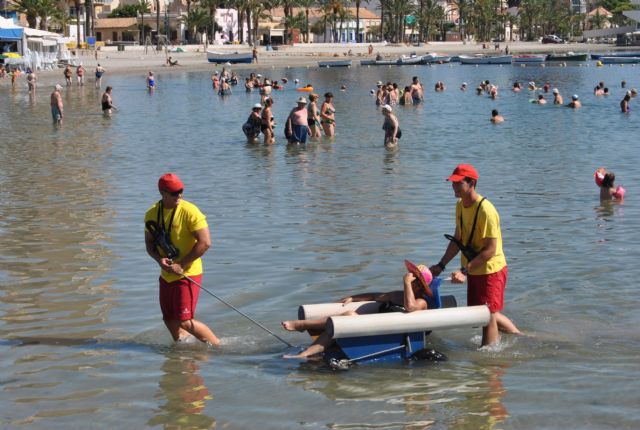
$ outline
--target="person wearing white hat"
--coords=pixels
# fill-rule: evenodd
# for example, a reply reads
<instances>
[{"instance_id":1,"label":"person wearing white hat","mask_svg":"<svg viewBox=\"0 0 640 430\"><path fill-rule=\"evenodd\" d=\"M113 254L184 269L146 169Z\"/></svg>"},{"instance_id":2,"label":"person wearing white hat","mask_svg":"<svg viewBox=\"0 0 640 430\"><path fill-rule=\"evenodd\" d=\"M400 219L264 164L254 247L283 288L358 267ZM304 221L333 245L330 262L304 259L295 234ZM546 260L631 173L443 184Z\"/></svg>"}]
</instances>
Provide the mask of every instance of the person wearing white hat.
<instances>
[{"instance_id":1,"label":"person wearing white hat","mask_svg":"<svg viewBox=\"0 0 640 430\"><path fill-rule=\"evenodd\" d=\"M563 99L559 92L560 91L556 88L555 87L552 91L554 97L553 104L556 105L563 105Z\"/></svg>"},{"instance_id":2,"label":"person wearing white hat","mask_svg":"<svg viewBox=\"0 0 640 430\"><path fill-rule=\"evenodd\" d=\"M308 125L308 118L307 101L305 97L300 97L297 101L297 106L290 112L285 125L285 136L290 143L300 143L305 144L307 140L307 136L311 133L311 131Z\"/></svg>"},{"instance_id":3,"label":"person wearing white hat","mask_svg":"<svg viewBox=\"0 0 640 430\"><path fill-rule=\"evenodd\" d=\"M386 148L394 148L398 145L398 140L402 135L399 125L399 121L395 115L391 106L387 104L382 106L382 115L384 116L384 120L382 128L385 131L384 144Z\"/></svg>"},{"instance_id":4,"label":"person wearing white hat","mask_svg":"<svg viewBox=\"0 0 640 430\"><path fill-rule=\"evenodd\" d=\"M244 133L247 138L247 143L255 143L257 140L260 133L261 119L261 115L262 105L259 103L255 103L252 108L252 111L244 125L243 123L242 129Z\"/></svg>"},{"instance_id":5,"label":"person wearing white hat","mask_svg":"<svg viewBox=\"0 0 640 430\"><path fill-rule=\"evenodd\" d=\"M378 81L377 84L377 90L375 94L376 96L376 106L380 106L385 104L384 100L385 98L385 89L383 85L382 81Z\"/></svg>"},{"instance_id":6,"label":"person wearing white hat","mask_svg":"<svg viewBox=\"0 0 640 430\"><path fill-rule=\"evenodd\" d=\"M567 104L567 107L577 109L581 107L581 103L579 100L579 96L575 94L572 97L572 101Z\"/></svg>"},{"instance_id":7,"label":"person wearing white hat","mask_svg":"<svg viewBox=\"0 0 640 430\"><path fill-rule=\"evenodd\" d=\"M63 117L63 105L61 96L62 86L58 84L56 84L50 98L51 110L52 118L54 124L61 124Z\"/></svg>"},{"instance_id":8,"label":"person wearing white hat","mask_svg":"<svg viewBox=\"0 0 640 430\"><path fill-rule=\"evenodd\" d=\"M467 83L465 82L463 82L460 88L461 91L466 91L467 89Z\"/></svg>"}]
</instances>

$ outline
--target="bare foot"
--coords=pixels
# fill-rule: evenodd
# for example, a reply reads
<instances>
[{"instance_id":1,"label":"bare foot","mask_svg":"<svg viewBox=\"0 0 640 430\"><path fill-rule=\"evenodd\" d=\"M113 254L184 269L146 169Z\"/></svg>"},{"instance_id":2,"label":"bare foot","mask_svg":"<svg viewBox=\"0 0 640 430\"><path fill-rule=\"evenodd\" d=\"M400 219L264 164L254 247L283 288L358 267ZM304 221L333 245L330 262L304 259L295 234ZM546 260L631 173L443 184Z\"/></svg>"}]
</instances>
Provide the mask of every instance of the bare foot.
<instances>
[{"instance_id":1,"label":"bare foot","mask_svg":"<svg viewBox=\"0 0 640 430\"><path fill-rule=\"evenodd\" d=\"M284 321L283 320L282 325L285 330L292 331L299 331L301 332L305 330L304 323L304 321L300 320L287 320L289 321Z\"/></svg>"}]
</instances>

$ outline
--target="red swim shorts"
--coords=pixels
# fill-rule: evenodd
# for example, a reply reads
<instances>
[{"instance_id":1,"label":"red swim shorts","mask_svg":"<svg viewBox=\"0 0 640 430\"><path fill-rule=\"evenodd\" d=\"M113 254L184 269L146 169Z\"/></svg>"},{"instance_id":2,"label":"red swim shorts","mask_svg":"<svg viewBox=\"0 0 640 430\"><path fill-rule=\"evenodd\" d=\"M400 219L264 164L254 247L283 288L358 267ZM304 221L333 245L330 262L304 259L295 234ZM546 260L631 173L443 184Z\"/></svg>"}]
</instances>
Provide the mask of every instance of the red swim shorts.
<instances>
[{"instance_id":1,"label":"red swim shorts","mask_svg":"<svg viewBox=\"0 0 640 430\"><path fill-rule=\"evenodd\" d=\"M506 265L504 268L497 272L491 274L481 275L467 275L467 282L468 286L467 291L467 305L470 306L486 304L491 313L500 312L504 306L504 292L507 281L507 276L508 270Z\"/></svg>"},{"instance_id":2,"label":"red swim shorts","mask_svg":"<svg viewBox=\"0 0 640 430\"><path fill-rule=\"evenodd\" d=\"M183 278L169 283L160 277L159 297L160 305L163 317L163 320L173 320L186 321L194 318L200 289L197 285L188 280ZM195 281L201 285L202 274L190 277Z\"/></svg>"}]
</instances>

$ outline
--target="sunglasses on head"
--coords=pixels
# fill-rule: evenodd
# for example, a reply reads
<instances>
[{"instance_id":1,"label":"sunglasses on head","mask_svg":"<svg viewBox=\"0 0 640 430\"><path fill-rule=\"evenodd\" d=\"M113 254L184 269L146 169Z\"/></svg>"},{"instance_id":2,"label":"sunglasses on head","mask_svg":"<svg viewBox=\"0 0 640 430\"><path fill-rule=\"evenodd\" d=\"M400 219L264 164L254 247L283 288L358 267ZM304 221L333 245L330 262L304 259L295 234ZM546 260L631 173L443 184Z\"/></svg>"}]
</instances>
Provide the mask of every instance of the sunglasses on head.
<instances>
[{"instance_id":1,"label":"sunglasses on head","mask_svg":"<svg viewBox=\"0 0 640 430\"><path fill-rule=\"evenodd\" d=\"M165 190L166 193L174 197L177 197L183 194L184 190L185 189L181 189L175 192L172 192Z\"/></svg>"}]
</instances>

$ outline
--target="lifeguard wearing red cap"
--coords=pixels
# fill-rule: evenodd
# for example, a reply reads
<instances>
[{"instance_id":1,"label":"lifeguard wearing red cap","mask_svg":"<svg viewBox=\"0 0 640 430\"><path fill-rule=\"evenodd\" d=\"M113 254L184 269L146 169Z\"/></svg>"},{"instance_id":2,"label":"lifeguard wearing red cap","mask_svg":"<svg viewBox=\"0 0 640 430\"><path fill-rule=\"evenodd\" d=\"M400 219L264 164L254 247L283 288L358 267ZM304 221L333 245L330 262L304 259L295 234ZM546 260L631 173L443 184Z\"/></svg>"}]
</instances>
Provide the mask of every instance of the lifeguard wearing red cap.
<instances>
[{"instance_id":1,"label":"lifeguard wearing red cap","mask_svg":"<svg viewBox=\"0 0 640 430\"><path fill-rule=\"evenodd\" d=\"M177 174L171 173L166 173L159 178L158 185L159 191L164 191L172 193L179 191L184 189L184 186Z\"/></svg>"},{"instance_id":2,"label":"lifeguard wearing red cap","mask_svg":"<svg viewBox=\"0 0 640 430\"><path fill-rule=\"evenodd\" d=\"M462 181L465 178L470 178L476 180L479 178L478 172L476 170L472 165L468 164L459 164L454 170L447 180L447 181L456 182Z\"/></svg>"}]
</instances>

